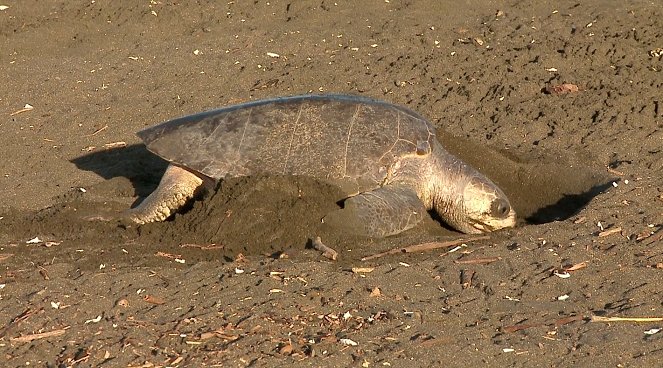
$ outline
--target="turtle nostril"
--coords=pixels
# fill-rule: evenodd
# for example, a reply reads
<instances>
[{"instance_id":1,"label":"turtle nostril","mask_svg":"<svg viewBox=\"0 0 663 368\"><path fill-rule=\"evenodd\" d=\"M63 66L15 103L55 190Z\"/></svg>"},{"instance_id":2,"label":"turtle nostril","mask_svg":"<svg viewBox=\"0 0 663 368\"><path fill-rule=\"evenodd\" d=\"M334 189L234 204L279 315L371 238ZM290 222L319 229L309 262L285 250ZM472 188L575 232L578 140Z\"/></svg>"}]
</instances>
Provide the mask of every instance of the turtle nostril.
<instances>
[{"instance_id":1,"label":"turtle nostril","mask_svg":"<svg viewBox=\"0 0 663 368\"><path fill-rule=\"evenodd\" d=\"M508 215L510 208L509 204L504 200L500 199L493 202L491 212L492 210L493 215L497 217L505 217Z\"/></svg>"}]
</instances>

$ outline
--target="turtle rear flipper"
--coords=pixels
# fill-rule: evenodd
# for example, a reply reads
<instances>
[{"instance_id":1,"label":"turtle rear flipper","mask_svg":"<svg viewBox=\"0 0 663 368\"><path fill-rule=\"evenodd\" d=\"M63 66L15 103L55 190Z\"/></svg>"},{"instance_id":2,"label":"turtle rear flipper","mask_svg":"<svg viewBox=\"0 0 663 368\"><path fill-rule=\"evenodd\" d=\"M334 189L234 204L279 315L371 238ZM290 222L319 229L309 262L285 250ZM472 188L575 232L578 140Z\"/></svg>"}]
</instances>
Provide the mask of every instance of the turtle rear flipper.
<instances>
[{"instance_id":1,"label":"turtle rear flipper","mask_svg":"<svg viewBox=\"0 0 663 368\"><path fill-rule=\"evenodd\" d=\"M344 208L331 212L324 217L323 222L328 225L342 229L355 234L373 237L384 237L400 233L413 227L428 215L426 209L414 190L410 187L403 185L387 185L371 191L365 192L349 198L344 201Z\"/></svg>"},{"instance_id":2,"label":"turtle rear flipper","mask_svg":"<svg viewBox=\"0 0 663 368\"><path fill-rule=\"evenodd\" d=\"M158 221L163 221L182 207L191 199L198 195L204 187L202 178L186 169L171 164L169 165L160 182L156 190L149 195L138 207L129 210L125 213L130 219L137 223L141 224Z\"/></svg>"}]
</instances>

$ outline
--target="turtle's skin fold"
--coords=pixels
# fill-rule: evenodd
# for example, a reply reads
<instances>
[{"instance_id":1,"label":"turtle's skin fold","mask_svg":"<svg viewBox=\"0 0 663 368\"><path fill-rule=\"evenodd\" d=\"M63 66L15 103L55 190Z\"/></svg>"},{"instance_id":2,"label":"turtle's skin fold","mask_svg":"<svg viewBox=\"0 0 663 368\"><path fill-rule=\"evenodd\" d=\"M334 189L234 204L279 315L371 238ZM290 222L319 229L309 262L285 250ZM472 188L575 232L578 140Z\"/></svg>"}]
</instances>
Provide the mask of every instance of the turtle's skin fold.
<instances>
[{"instance_id":1,"label":"turtle's skin fold","mask_svg":"<svg viewBox=\"0 0 663 368\"><path fill-rule=\"evenodd\" d=\"M171 163L157 189L137 207L129 211L129 216L138 223L161 221L169 217L200 191L205 181L258 174L306 175L338 186L346 196L342 208L328 214L322 221L355 233L376 237L394 235L413 227L433 209L449 226L466 233L483 233L515 225L515 213L504 193L490 180L446 151L437 140L433 126L422 116L405 108L380 101L348 95L303 95L250 102L179 118L138 132L148 149Z\"/></svg>"}]
</instances>

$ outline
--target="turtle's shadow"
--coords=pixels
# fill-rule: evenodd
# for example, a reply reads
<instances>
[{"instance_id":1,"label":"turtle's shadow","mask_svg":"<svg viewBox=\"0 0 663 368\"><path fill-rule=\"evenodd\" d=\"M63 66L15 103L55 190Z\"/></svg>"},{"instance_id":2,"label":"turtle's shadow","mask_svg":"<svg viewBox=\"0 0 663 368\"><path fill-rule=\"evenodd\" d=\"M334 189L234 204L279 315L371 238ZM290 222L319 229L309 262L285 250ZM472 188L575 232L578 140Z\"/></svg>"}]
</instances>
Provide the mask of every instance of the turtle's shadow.
<instances>
[{"instance_id":1,"label":"turtle's shadow","mask_svg":"<svg viewBox=\"0 0 663 368\"><path fill-rule=\"evenodd\" d=\"M79 169L96 173L105 179L111 179L117 177L126 177L132 184L136 194L139 198L143 198L150 194L157 186L168 165L168 162L148 151L143 143L125 147L93 152L76 158L71 160Z\"/></svg>"},{"instance_id":2,"label":"turtle's shadow","mask_svg":"<svg viewBox=\"0 0 663 368\"><path fill-rule=\"evenodd\" d=\"M605 191L612 186L612 180L605 183L598 184L579 194L564 194L555 203L538 208L535 212L525 217L526 222L530 224L541 224L556 221L561 221L566 220L577 214L581 210L595 197Z\"/></svg>"}]
</instances>

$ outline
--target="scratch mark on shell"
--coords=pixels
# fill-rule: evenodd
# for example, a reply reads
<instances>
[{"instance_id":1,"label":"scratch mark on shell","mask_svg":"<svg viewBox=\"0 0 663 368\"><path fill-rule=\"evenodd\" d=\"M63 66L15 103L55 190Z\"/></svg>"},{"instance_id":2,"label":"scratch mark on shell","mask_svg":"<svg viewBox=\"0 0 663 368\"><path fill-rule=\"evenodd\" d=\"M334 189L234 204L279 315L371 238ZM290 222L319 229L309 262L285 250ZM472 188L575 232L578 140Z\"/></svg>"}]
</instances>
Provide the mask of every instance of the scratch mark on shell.
<instances>
[{"instance_id":1,"label":"scratch mark on shell","mask_svg":"<svg viewBox=\"0 0 663 368\"><path fill-rule=\"evenodd\" d=\"M253 109L250 109L244 127L237 150L237 156L239 157L247 129L248 125L249 125Z\"/></svg>"},{"instance_id":2,"label":"scratch mark on shell","mask_svg":"<svg viewBox=\"0 0 663 368\"><path fill-rule=\"evenodd\" d=\"M283 174L286 174L286 172L290 155L291 155L291 151L296 132L299 126L299 123L303 107L303 104L300 104L299 110L295 121L288 148L286 155L285 160L283 171Z\"/></svg>"},{"instance_id":3,"label":"scratch mark on shell","mask_svg":"<svg viewBox=\"0 0 663 368\"><path fill-rule=\"evenodd\" d=\"M347 177L347 167L348 153L349 143L353 127L356 120L358 116L360 111L361 105L357 105L356 111L355 112L350 122L347 135L345 148L344 167L343 173L343 177Z\"/></svg>"}]
</instances>

